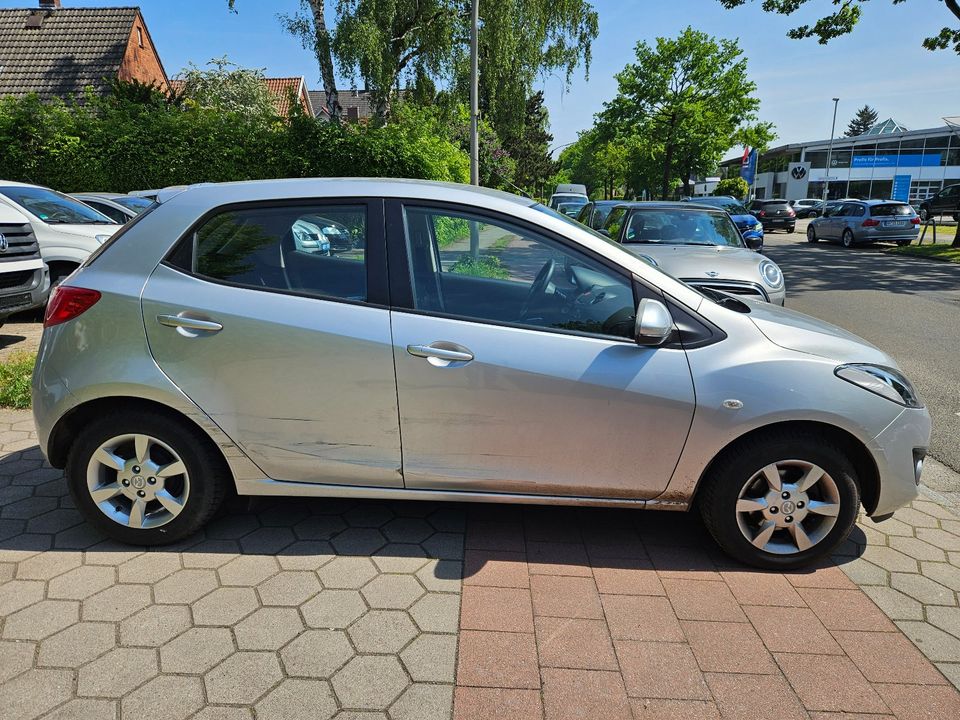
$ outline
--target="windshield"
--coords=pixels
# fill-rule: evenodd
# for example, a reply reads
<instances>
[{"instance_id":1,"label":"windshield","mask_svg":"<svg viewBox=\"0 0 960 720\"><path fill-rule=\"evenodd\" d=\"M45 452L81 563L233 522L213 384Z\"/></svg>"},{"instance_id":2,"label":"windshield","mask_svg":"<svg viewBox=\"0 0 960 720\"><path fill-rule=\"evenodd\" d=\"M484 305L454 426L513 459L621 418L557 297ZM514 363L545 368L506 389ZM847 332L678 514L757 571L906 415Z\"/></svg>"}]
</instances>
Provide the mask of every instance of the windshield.
<instances>
[{"instance_id":1,"label":"windshield","mask_svg":"<svg viewBox=\"0 0 960 720\"><path fill-rule=\"evenodd\" d=\"M530 206L535 210L559 219L579 230L588 232L592 235L606 242L619 247L619 244L614 241L608 236L596 231L595 229L581 223L569 216L552 208L546 206L540 203Z\"/></svg>"},{"instance_id":2,"label":"windshield","mask_svg":"<svg viewBox=\"0 0 960 720\"><path fill-rule=\"evenodd\" d=\"M137 213L143 212L154 204L153 201L146 198L134 196L123 196L110 198L115 202Z\"/></svg>"},{"instance_id":3,"label":"windshield","mask_svg":"<svg viewBox=\"0 0 960 720\"><path fill-rule=\"evenodd\" d=\"M550 200L550 207L556 209L559 204L562 203L576 202L585 203L588 201L585 196L576 194L554 194Z\"/></svg>"},{"instance_id":4,"label":"windshield","mask_svg":"<svg viewBox=\"0 0 960 720\"><path fill-rule=\"evenodd\" d=\"M0 187L0 193L27 210L41 220L49 224L116 224L113 220L90 207L67 196L45 188L26 186L12 186L8 187Z\"/></svg>"},{"instance_id":5,"label":"windshield","mask_svg":"<svg viewBox=\"0 0 960 720\"><path fill-rule=\"evenodd\" d=\"M630 218L623 242L629 244L694 245L715 246L744 247L741 235L727 214L705 211L699 211L695 209L644 209L635 211Z\"/></svg>"},{"instance_id":6,"label":"windshield","mask_svg":"<svg viewBox=\"0 0 960 720\"><path fill-rule=\"evenodd\" d=\"M691 202L700 204L704 204L721 209L732 215L745 215L749 214L745 207L737 201L725 198L712 198L706 197L704 198L694 198Z\"/></svg>"}]
</instances>

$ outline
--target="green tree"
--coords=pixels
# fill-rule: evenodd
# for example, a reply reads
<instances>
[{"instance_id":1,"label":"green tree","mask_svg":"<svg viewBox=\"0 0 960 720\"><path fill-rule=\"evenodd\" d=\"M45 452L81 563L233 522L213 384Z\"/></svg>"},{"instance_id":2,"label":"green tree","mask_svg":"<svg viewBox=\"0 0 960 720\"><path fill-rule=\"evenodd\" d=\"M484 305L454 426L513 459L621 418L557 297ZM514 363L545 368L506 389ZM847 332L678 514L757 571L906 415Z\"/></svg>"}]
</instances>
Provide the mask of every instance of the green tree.
<instances>
[{"instance_id":1,"label":"green tree","mask_svg":"<svg viewBox=\"0 0 960 720\"><path fill-rule=\"evenodd\" d=\"M878 117L877 111L868 105L864 105L851 120L845 133L846 137L853 137L861 135L865 133L877 123Z\"/></svg>"},{"instance_id":2,"label":"green tree","mask_svg":"<svg viewBox=\"0 0 960 720\"><path fill-rule=\"evenodd\" d=\"M747 132L772 135L771 125L757 122L758 99L754 95L757 86L747 78L747 65L737 41L717 39L688 27L675 39L658 38L654 48L642 41L636 45L636 62L627 65L617 76L619 87L617 96L605 106L597 121L605 133L640 136L644 141L634 154L634 163L655 164L659 167L659 196L670 197L677 177L687 186L692 176L705 173L716 166L722 155ZM636 168L636 174L649 179L651 168Z\"/></svg>"},{"instance_id":3,"label":"green tree","mask_svg":"<svg viewBox=\"0 0 960 720\"><path fill-rule=\"evenodd\" d=\"M826 44L832 39L852 32L861 18L865 0L832 0L833 6L839 6L835 11L820 18L812 25L804 24L789 30L788 36L795 39L816 37L821 44ZM960 28L943 27L937 35L926 38L922 45L929 50L940 50L952 47L960 55ZM762 7L764 11L786 15L790 15L805 6L810 0L763 0ZM940 0L954 17L956 23L960 24L960 0ZM746 4L749 0L718 0L721 4L728 8L735 8ZM918 8L916 12L926 17L927 8ZM892 4L902 4L907 0L892 0Z\"/></svg>"},{"instance_id":4,"label":"green tree","mask_svg":"<svg viewBox=\"0 0 960 720\"><path fill-rule=\"evenodd\" d=\"M206 65L209 69L203 69L191 63L176 77L183 83L179 95L183 101L192 102L201 107L220 110L226 112L240 112L259 117L270 117L276 114L272 97L264 82L264 70L243 68L231 62L225 57L211 59Z\"/></svg>"},{"instance_id":5,"label":"green tree","mask_svg":"<svg viewBox=\"0 0 960 720\"><path fill-rule=\"evenodd\" d=\"M740 177L733 177L721 179L711 194L715 196L729 196L741 199L746 198L750 191L750 187L744 179Z\"/></svg>"},{"instance_id":6,"label":"green tree","mask_svg":"<svg viewBox=\"0 0 960 720\"><path fill-rule=\"evenodd\" d=\"M544 104L544 93L540 91L527 98L525 110L525 121L517 128L512 129L503 140L503 148L516 163L515 183L533 195L556 170L556 164L547 153L554 136L549 132L549 122L548 111Z\"/></svg>"}]
</instances>

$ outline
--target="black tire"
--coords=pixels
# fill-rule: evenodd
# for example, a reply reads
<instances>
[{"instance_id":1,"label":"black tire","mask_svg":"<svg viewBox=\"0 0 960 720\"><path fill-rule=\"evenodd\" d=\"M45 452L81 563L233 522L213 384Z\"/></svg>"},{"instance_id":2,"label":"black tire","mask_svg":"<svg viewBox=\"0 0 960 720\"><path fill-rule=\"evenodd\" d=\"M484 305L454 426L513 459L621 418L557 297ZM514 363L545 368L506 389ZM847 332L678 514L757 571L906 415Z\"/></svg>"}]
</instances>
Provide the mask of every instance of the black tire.
<instances>
[{"instance_id":1,"label":"black tire","mask_svg":"<svg viewBox=\"0 0 960 720\"><path fill-rule=\"evenodd\" d=\"M897 245L901 247L910 245L911 244L911 240L907 239L905 240L901 240L897 241Z\"/></svg>"},{"instance_id":2,"label":"black tire","mask_svg":"<svg viewBox=\"0 0 960 720\"><path fill-rule=\"evenodd\" d=\"M845 248L851 248L855 245L853 232L848 228L843 231L842 238L842 243Z\"/></svg>"},{"instance_id":3,"label":"black tire","mask_svg":"<svg viewBox=\"0 0 960 720\"><path fill-rule=\"evenodd\" d=\"M860 503L860 493L855 470L842 449L828 436L773 431L766 434L756 435L731 446L711 467L697 498L698 507L707 528L720 547L728 554L741 562L760 568L782 570L801 567L827 555L848 536L855 523ZM807 550L785 555L764 551L749 542L738 526L736 508L739 495L746 482L765 466L787 459L803 460L819 466L833 479L839 492L840 508L835 525L820 541Z\"/></svg>"},{"instance_id":4,"label":"black tire","mask_svg":"<svg viewBox=\"0 0 960 720\"><path fill-rule=\"evenodd\" d=\"M807 227L807 241L810 243L815 243L819 242L819 238L817 237L815 228L812 225Z\"/></svg>"},{"instance_id":5,"label":"black tire","mask_svg":"<svg viewBox=\"0 0 960 720\"><path fill-rule=\"evenodd\" d=\"M138 413L125 410L96 420L83 429L75 440L69 452L65 473L70 493L78 509L90 523L110 537L124 543L139 545L162 545L178 541L196 532L210 520L222 503L229 485L230 475L226 463L213 444L185 423L153 411ZM153 437L169 446L180 456L191 479L189 493L181 511L166 524L150 528L134 528L119 524L101 511L87 490L87 470L91 457L104 442L123 434L145 434Z\"/></svg>"},{"instance_id":6,"label":"black tire","mask_svg":"<svg viewBox=\"0 0 960 720\"><path fill-rule=\"evenodd\" d=\"M921 207L919 211L919 216L922 222L926 222L929 218L929 213L927 209Z\"/></svg>"}]
</instances>

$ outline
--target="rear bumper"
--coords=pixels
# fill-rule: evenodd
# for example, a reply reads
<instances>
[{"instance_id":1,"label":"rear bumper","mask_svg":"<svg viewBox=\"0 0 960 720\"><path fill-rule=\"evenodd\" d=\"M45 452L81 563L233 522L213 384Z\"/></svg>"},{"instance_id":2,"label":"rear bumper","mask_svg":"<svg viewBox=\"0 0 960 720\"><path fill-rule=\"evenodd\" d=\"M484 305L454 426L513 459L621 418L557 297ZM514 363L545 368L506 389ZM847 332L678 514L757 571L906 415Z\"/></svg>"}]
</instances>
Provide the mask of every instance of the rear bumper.
<instances>
[{"instance_id":1,"label":"rear bumper","mask_svg":"<svg viewBox=\"0 0 960 720\"><path fill-rule=\"evenodd\" d=\"M924 408L905 408L873 441L869 449L877 465L880 481L877 506L869 514L880 517L885 516L906 505L918 496L919 478L916 471L916 453L925 453L930 441L931 423L929 412Z\"/></svg>"}]
</instances>

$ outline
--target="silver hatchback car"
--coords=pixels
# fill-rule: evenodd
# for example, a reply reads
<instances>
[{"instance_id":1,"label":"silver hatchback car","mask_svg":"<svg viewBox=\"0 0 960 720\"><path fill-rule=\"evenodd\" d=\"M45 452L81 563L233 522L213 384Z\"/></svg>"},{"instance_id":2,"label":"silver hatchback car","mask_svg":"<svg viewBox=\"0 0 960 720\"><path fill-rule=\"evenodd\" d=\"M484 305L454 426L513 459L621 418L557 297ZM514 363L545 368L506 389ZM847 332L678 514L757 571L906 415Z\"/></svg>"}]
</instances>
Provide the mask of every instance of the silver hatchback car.
<instances>
[{"instance_id":1,"label":"silver hatchback car","mask_svg":"<svg viewBox=\"0 0 960 720\"><path fill-rule=\"evenodd\" d=\"M843 202L833 208L828 207L824 215L811 221L807 229L807 241L813 243L823 240L838 240L847 248L860 244L880 242L895 242L899 245L909 245L919 234L920 218L908 203L885 200L853 200Z\"/></svg>"},{"instance_id":2,"label":"silver hatchback car","mask_svg":"<svg viewBox=\"0 0 960 720\"><path fill-rule=\"evenodd\" d=\"M930 428L929 414L890 356L842 330L778 306L687 286L610 242L531 201L496 191L417 181L345 179L267 181L173 189L108 242L60 287L50 302L32 390L40 444L53 466L63 468L76 505L94 525L121 542L155 544L175 541L203 527L231 489L242 495L335 496L590 505L683 510L696 506L717 542L731 555L755 566L795 567L827 553L849 533L861 504L878 520L915 498ZM303 251L294 240L298 220L316 215L343 225L359 240L355 249L334 256Z\"/></svg>"}]
</instances>

